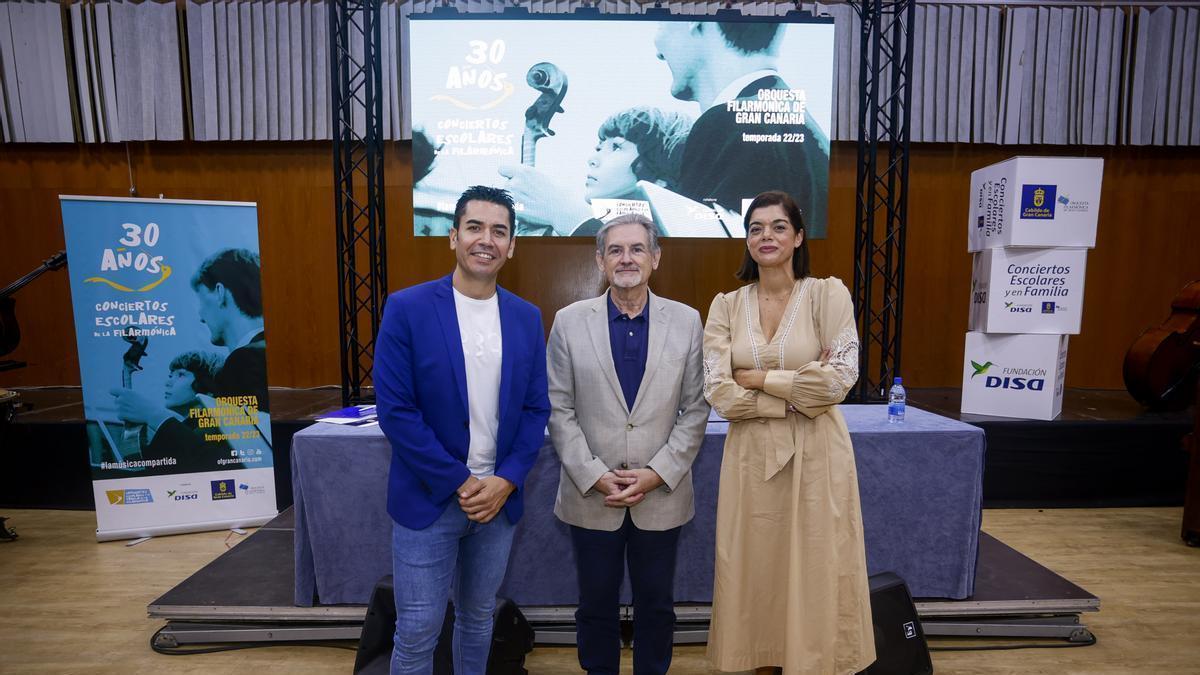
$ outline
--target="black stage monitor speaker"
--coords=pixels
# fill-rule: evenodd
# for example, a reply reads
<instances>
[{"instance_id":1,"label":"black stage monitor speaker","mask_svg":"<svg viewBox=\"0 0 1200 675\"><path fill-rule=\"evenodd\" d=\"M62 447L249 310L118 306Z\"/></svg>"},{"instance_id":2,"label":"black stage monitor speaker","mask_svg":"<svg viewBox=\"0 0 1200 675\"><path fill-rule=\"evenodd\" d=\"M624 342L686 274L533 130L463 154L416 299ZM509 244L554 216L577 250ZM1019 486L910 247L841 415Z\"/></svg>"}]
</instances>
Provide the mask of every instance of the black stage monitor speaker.
<instances>
[{"instance_id":1,"label":"black stage monitor speaker","mask_svg":"<svg viewBox=\"0 0 1200 675\"><path fill-rule=\"evenodd\" d=\"M387 675L390 671L390 661L392 652L396 618L393 579L391 575L387 575L376 584L369 602L359 643L353 672L357 675Z\"/></svg>"},{"instance_id":2,"label":"black stage monitor speaker","mask_svg":"<svg viewBox=\"0 0 1200 675\"><path fill-rule=\"evenodd\" d=\"M933 669L925 637L910 594L904 581L894 573L887 572L871 576L869 580L877 660L860 675L932 675Z\"/></svg>"},{"instance_id":3,"label":"black stage monitor speaker","mask_svg":"<svg viewBox=\"0 0 1200 675\"><path fill-rule=\"evenodd\" d=\"M374 589L367 611L356 657L354 671L355 675L385 675L389 674L396 620L393 578L390 574L379 581ZM487 667L487 675L527 675L524 666L525 656L533 649L534 631L517 606L510 600L498 599L494 620L493 639ZM451 648L454 618L452 606L448 606L442 629L434 655L433 675L453 675Z\"/></svg>"}]
</instances>

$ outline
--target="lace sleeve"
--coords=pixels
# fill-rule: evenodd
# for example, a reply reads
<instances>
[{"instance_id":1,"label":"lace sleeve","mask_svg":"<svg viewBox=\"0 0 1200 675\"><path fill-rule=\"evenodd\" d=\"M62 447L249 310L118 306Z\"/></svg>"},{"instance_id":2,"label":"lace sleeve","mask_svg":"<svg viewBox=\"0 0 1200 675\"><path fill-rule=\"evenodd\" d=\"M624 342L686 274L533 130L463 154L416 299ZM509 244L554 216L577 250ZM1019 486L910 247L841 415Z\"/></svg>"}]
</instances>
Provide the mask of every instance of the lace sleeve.
<instances>
[{"instance_id":1,"label":"lace sleeve","mask_svg":"<svg viewBox=\"0 0 1200 675\"><path fill-rule=\"evenodd\" d=\"M831 398L843 400L857 380L859 365L859 342L857 331L852 327L845 327L828 346L829 355L826 362L833 372L829 385L829 393Z\"/></svg>"}]
</instances>

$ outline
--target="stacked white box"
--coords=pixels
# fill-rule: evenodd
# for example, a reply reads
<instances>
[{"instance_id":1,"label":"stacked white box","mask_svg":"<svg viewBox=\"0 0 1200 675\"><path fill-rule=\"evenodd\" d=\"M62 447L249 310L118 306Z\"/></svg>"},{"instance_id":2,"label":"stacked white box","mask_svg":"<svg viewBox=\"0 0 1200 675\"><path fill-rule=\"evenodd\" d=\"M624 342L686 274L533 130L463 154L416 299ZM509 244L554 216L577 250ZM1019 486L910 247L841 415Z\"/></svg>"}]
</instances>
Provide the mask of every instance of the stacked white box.
<instances>
[{"instance_id":1,"label":"stacked white box","mask_svg":"<svg viewBox=\"0 0 1200 675\"><path fill-rule=\"evenodd\" d=\"M977 414L1050 420L1055 418L1061 411L1068 342L1068 335L1040 334L988 334L969 331L966 336L961 412Z\"/></svg>"},{"instance_id":2,"label":"stacked white box","mask_svg":"<svg viewBox=\"0 0 1200 675\"><path fill-rule=\"evenodd\" d=\"M1103 159L1016 157L972 172L967 249L974 253L970 315L964 362L961 412L967 413L1050 420L1060 414L1069 335L1080 333L1087 249L1095 246L1103 166Z\"/></svg>"},{"instance_id":3,"label":"stacked white box","mask_svg":"<svg viewBox=\"0 0 1200 675\"><path fill-rule=\"evenodd\" d=\"M987 249L975 254L968 330L994 333L1079 334L1081 323L1087 251L1083 249L1031 249L1010 248L1006 249Z\"/></svg>"},{"instance_id":4,"label":"stacked white box","mask_svg":"<svg viewBox=\"0 0 1200 675\"><path fill-rule=\"evenodd\" d=\"M990 248L1009 247L1060 247L1093 248L1095 244L1103 167L1101 158L1064 158L1016 157L972 172L968 241L968 250L974 252Z\"/></svg>"}]
</instances>

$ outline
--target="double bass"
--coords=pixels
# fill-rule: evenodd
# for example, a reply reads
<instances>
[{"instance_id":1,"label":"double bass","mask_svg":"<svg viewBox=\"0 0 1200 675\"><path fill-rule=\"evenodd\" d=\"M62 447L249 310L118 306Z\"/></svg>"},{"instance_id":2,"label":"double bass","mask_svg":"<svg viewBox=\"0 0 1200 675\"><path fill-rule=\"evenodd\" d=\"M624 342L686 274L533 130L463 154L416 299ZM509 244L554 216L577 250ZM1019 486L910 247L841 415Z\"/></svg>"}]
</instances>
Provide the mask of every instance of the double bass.
<instances>
[{"instance_id":1,"label":"double bass","mask_svg":"<svg viewBox=\"0 0 1200 675\"><path fill-rule=\"evenodd\" d=\"M1194 397L1194 378L1200 371L1200 280L1195 280L1182 288L1171 303L1171 314L1161 325L1145 330L1127 351L1123 365L1124 382L1129 393L1142 404L1155 409L1179 410L1187 407Z\"/></svg>"},{"instance_id":2,"label":"double bass","mask_svg":"<svg viewBox=\"0 0 1200 675\"><path fill-rule=\"evenodd\" d=\"M1151 408L1182 409L1196 402L1193 432L1183 440L1190 456L1180 537L1190 546L1200 546L1200 279L1186 285L1172 301L1170 316L1159 326L1145 330L1126 353L1123 372L1127 389L1135 399Z\"/></svg>"}]
</instances>

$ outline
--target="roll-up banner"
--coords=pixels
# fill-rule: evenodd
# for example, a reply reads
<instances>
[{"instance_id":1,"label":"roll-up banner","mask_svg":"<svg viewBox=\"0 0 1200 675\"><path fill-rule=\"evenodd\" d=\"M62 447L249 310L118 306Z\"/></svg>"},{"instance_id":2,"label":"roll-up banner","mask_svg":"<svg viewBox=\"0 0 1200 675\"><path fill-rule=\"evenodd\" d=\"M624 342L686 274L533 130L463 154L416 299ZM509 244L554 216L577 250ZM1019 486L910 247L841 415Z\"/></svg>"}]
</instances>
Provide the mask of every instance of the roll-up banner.
<instances>
[{"instance_id":1,"label":"roll-up banner","mask_svg":"<svg viewBox=\"0 0 1200 675\"><path fill-rule=\"evenodd\" d=\"M97 539L102 541L262 524L277 514L267 382L256 204L246 203L61 196L61 203L80 365L88 444L97 516Z\"/></svg>"}]
</instances>

